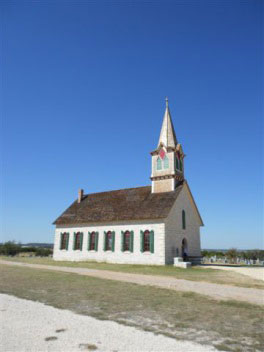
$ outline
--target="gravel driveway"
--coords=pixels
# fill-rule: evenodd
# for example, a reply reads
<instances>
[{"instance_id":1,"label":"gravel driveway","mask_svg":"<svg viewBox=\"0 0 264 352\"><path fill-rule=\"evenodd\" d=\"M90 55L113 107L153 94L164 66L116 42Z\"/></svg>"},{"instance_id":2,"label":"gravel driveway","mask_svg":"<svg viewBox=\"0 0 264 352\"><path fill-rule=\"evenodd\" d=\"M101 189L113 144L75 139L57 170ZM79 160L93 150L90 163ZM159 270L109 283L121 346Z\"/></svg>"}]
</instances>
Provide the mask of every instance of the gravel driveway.
<instances>
[{"instance_id":1,"label":"gravel driveway","mask_svg":"<svg viewBox=\"0 0 264 352\"><path fill-rule=\"evenodd\" d=\"M33 264L0 260L0 264L15 266L22 266L31 268L58 271L90 276L105 279L128 282L143 285L150 285L180 291L194 292L200 294L206 295L218 300L237 300L260 305L264 305L264 290L258 289L239 287L221 284L207 283L208 282L186 280L169 277L128 273L82 268L78 268L57 266L53 266L38 264Z\"/></svg>"},{"instance_id":2,"label":"gravel driveway","mask_svg":"<svg viewBox=\"0 0 264 352\"><path fill-rule=\"evenodd\" d=\"M211 265L209 266L199 266L202 268L206 268L222 270L231 271L244 275L251 277L251 278L264 281L264 268L258 267L254 268L250 267L241 267L229 266L215 265Z\"/></svg>"},{"instance_id":3,"label":"gravel driveway","mask_svg":"<svg viewBox=\"0 0 264 352\"><path fill-rule=\"evenodd\" d=\"M178 341L168 337L138 330L136 328L124 326L110 321L101 321L91 317L79 315L66 310L60 310L40 303L22 299L7 295L0 294L0 350L7 352L56 352L91 351L128 352L130 351L137 352L151 351L196 352L217 351L213 347L205 346L190 342Z\"/></svg>"}]
</instances>

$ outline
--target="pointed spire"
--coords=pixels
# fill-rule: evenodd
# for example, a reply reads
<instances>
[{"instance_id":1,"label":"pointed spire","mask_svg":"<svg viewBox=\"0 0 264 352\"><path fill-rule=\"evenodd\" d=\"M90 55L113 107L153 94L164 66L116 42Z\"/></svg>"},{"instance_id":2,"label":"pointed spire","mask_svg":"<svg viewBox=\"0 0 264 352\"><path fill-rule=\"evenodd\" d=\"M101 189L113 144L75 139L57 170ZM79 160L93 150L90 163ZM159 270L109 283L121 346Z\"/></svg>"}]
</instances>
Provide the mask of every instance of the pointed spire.
<instances>
[{"instance_id":1,"label":"pointed spire","mask_svg":"<svg viewBox=\"0 0 264 352\"><path fill-rule=\"evenodd\" d=\"M171 117L170 112L168 104L168 100L167 96L165 100L166 102L166 108L164 116L159 140L158 144L158 148L161 143L167 148L168 147L176 148L177 142L178 144Z\"/></svg>"}]
</instances>

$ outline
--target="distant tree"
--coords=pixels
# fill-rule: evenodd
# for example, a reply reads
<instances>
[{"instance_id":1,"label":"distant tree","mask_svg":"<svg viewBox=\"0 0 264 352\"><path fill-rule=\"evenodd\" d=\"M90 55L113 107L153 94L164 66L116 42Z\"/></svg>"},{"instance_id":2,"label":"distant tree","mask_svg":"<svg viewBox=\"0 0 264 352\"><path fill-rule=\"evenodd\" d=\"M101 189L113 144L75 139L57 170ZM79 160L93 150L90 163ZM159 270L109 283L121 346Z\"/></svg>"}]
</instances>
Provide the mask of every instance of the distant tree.
<instances>
[{"instance_id":1,"label":"distant tree","mask_svg":"<svg viewBox=\"0 0 264 352\"><path fill-rule=\"evenodd\" d=\"M9 241L0 245L0 254L3 255L10 256L14 256L20 252L21 250L21 245L19 244L17 244L13 241Z\"/></svg>"},{"instance_id":2,"label":"distant tree","mask_svg":"<svg viewBox=\"0 0 264 352\"><path fill-rule=\"evenodd\" d=\"M233 248L230 249L226 252L226 256L231 263L235 263L236 261L236 259L238 255L237 249Z\"/></svg>"},{"instance_id":3,"label":"distant tree","mask_svg":"<svg viewBox=\"0 0 264 352\"><path fill-rule=\"evenodd\" d=\"M216 252L216 256L219 258L220 258L224 257L224 253L219 251L220 252Z\"/></svg>"},{"instance_id":4,"label":"distant tree","mask_svg":"<svg viewBox=\"0 0 264 352\"><path fill-rule=\"evenodd\" d=\"M37 251L37 247L33 247L29 246L31 247L21 247L21 252L25 253L32 252L36 252Z\"/></svg>"},{"instance_id":5,"label":"distant tree","mask_svg":"<svg viewBox=\"0 0 264 352\"><path fill-rule=\"evenodd\" d=\"M37 248L35 253L36 255L37 256L46 257L52 254L53 253L52 249L46 248Z\"/></svg>"},{"instance_id":6,"label":"distant tree","mask_svg":"<svg viewBox=\"0 0 264 352\"><path fill-rule=\"evenodd\" d=\"M201 253L202 257L208 257L209 256L209 252L206 250L202 250Z\"/></svg>"}]
</instances>

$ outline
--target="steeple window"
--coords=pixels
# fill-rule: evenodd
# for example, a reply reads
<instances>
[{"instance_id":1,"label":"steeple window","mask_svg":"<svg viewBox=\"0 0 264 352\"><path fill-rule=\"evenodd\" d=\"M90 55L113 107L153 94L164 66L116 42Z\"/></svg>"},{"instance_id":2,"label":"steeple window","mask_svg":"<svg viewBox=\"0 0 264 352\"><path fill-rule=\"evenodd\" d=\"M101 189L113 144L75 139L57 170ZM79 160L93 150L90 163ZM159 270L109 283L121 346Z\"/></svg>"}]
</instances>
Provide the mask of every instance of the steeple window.
<instances>
[{"instance_id":1,"label":"steeple window","mask_svg":"<svg viewBox=\"0 0 264 352\"><path fill-rule=\"evenodd\" d=\"M158 157L157 160L157 170L162 170L162 161L160 157Z\"/></svg>"},{"instance_id":2,"label":"steeple window","mask_svg":"<svg viewBox=\"0 0 264 352\"><path fill-rule=\"evenodd\" d=\"M166 154L163 160L163 163L164 169L168 169L169 167L169 160Z\"/></svg>"},{"instance_id":3,"label":"steeple window","mask_svg":"<svg viewBox=\"0 0 264 352\"><path fill-rule=\"evenodd\" d=\"M177 156L176 157L176 169L179 170L179 160Z\"/></svg>"},{"instance_id":4,"label":"steeple window","mask_svg":"<svg viewBox=\"0 0 264 352\"><path fill-rule=\"evenodd\" d=\"M179 161L179 170L182 171L183 171L183 163L181 158Z\"/></svg>"}]
</instances>

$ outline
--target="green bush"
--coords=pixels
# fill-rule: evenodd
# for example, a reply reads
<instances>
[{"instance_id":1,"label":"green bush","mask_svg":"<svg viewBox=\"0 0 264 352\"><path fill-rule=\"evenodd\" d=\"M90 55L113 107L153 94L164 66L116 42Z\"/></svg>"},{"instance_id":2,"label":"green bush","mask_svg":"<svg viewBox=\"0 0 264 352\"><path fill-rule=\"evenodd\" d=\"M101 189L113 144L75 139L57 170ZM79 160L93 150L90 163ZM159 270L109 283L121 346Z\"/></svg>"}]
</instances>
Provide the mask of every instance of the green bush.
<instances>
[{"instance_id":1,"label":"green bush","mask_svg":"<svg viewBox=\"0 0 264 352\"><path fill-rule=\"evenodd\" d=\"M46 248L36 248L36 253L35 251L36 256L46 257L52 254L53 253L52 249Z\"/></svg>"},{"instance_id":2,"label":"green bush","mask_svg":"<svg viewBox=\"0 0 264 352\"><path fill-rule=\"evenodd\" d=\"M16 242L9 241L2 244L0 246L0 253L1 255L14 256L20 252L21 250L21 245L14 243Z\"/></svg>"}]
</instances>

